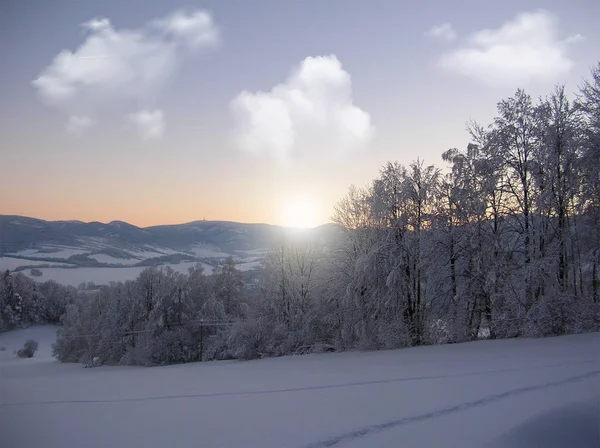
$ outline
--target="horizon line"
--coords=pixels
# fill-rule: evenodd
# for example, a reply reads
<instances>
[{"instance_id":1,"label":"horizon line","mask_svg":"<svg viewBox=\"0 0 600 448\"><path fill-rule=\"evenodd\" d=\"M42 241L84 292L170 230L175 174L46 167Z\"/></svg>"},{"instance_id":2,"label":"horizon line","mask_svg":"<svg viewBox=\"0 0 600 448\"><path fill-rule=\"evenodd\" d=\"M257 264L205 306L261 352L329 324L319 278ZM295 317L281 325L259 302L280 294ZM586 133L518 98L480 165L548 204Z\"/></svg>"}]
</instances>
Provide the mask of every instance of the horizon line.
<instances>
[{"instance_id":1,"label":"horizon line","mask_svg":"<svg viewBox=\"0 0 600 448\"><path fill-rule=\"evenodd\" d=\"M251 222L235 221L223 219L206 219L206 218L183 222L176 223L158 224L143 226L138 225L124 220L116 219L106 222L96 220L86 221L78 219L47 219L24 215L14 214L0 214L0 217L7 217L31 219L52 223L65 223L69 222L73 223L90 224L98 223L104 225L109 225L113 223L122 223L141 229L146 229L154 227L177 226L187 225L191 224L204 222L211 223L226 223L252 225L263 225L283 228L286 229L314 229L325 225L334 224L331 220L311 227L286 226L279 224L275 224L264 222Z\"/></svg>"}]
</instances>

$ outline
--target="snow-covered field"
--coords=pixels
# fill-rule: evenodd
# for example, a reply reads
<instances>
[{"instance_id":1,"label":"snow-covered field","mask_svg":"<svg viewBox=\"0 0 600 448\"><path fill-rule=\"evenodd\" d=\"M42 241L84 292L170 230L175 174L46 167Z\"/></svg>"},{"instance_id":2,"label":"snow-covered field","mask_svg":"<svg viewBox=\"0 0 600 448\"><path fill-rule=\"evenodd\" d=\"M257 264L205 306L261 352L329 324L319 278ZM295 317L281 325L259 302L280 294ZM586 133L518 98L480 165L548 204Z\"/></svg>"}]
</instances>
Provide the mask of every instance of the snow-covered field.
<instances>
[{"instance_id":1,"label":"snow-covered field","mask_svg":"<svg viewBox=\"0 0 600 448\"><path fill-rule=\"evenodd\" d=\"M154 246L145 246L146 250L120 249L121 251L130 255L131 259L116 258L105 254L94 254L92 253L107 247L107 244L102 244L99 242L94 242L92 238L86 238L87 245L84 248L55 245L46 245L39 249L26 249L9 255L16 257L32 257L44 259L66 259L74 255L81 255L85 254L102 262L124 264L133 264L143 260L170 255L182 253L168 248L161 248Z\"/></svg>"},{"instance_id":2,"label":"snow-covered field","mask_svg":"<svg viewBox=\"0 0 600 448\"><path fill-rule=\"evenodd\" d=\"M0 257L0 272L7 270L13 270L20 266L35 266L49 264L54 267L38 269L42 272L42 276L37 277L31 275L29 270L23 270L24 274L36 281L42 282L52 280L67 285L77 286L84 282L92 282L99 285L119 281L134 280L146 267L126 266L140 262L140 259L119 259L103 254L90 255L102 263L119 263L123 265L119 267L80 267L68 268L73 265L67 263L36 261L7 257ZM260 268L260 261L254 258L239 260L237 267L241 272ZM199 263L194 261L159 265L164 267L169 266L178 272L187 273L189 268ZM213 266L207 263L199 262L204 268L204 272L207 276L213 272ZM57 267L62 265L66 268Z\"/></svg>"},{"instance_id":3,"label":"snow-covered field","mask_svg":"<svg viewBox=\"0 0 600 448\"><path fill-rule=\"evenodd\" d=\"M33 257L47 259L66 259L74 255L81 255L89 252L89 250L64 246L52 245L46 245L42 251L36 249L27 249L9 255L15 256L28 257Z\"/></svg>"},{"instance_id":4,"label":"snow-covered field","mask_svg":"<svg viewBox=\"0 0 600 448\"><path fill-rule=\"evenodd\" d=\"M261 264L261 260L254 260L256 261L252 261L244 262L242 261L238 263L236 267L241 271L248 271L260 268Z\"/></svg>"},{"instance_id":5,"label":"snow-covered field","mask_svg":"<svg viewBox=\"0 0 600 448\"><path fill-rule=\"evenodd\" d=\"M121 281L132 280L138 277L145 267L133 266L144 260L178 254L186 255L183 252L153 245L145 245L140 250L128 249L114 249L119 251L127 258L118 258L107 253L97 252L107 248L107 243L103 238L82 238L83 247L75 247L53 244L47 244L37 248L32 248L9 254L11 257L0 257L0 271L13 270L21 266L35 266L47 264L52 264L51 268L39 268L43 276L31 276L30 271L26 269L23 273L36 281L41 282L51 280L67 285L77 286L83 283L93 282L98 285ZM235 259L238 263L237 268L242 271L254 270L260 268L260 259L267 253L266 248L247 251L239 251ZM201 245L197 244L189 251L197 257L211 259L226 259L231 255L222 251L218 247L207 244ZM65 260L74 255L85 255L100 262L115 265L111 267L94 267L80 266L70 269L61 269L61 265L66 267L75 266L71 262L43 261L39 260ZM190 267L197 263L195 262L163 263L159 266L169 266L179 272L186 273ZM216 260L204 260L203 265L205 274L209 275L214 270L210 263ZM38 258L35 261L27 258Z\"/></svg>"},{"instance_id":6,"label":"snow-covered field","mask_svg":"<svg viewBox=\"0 0 600 448\"><path fill-rule=\"evenodd\" d=\"M11 271L21 266L37 266L41 265L64 266L72 266L67 263L54 262L42 261L34 261L25 259L8 257L0 257L0 271L11 270Z\"/></svg>"},{"instance_id":7,"label":"snow-covered field","mask_svg":"<svg viewBox=\"0 0 600 448\"><path fill-rule=\"evenodd\" d=\"M70 269L58 268L42 268L38 269L43 273L40 277L31 276L29 271L23 271L24 274L36 281L44 282L42 281L52 280L65 285L77 286L84 282L92 282L98 285L107 284L112 281L116 282L120 281L135 280L146 267L130 267L117 267L113 268L99 267L79 267ZM177 264L165 264L160 266L169 266L176 271L183 273L188 273L188 269L196 265L196 262L181 262ZM200 263L204 268L204 273L208 275L212 273L213 267L205 263Z\"/></svg>"},{"instance_id":8,"label":"snow-covered field","mask_svg":"<svg viewBox=\"0 0 600 448\"><path fill-rule=\"evenodd\" d=\"M131 258L118 258L102 253L93 254L89 251L63 246L56 246L46 245L40 253L37 249L27 249L11 255L11 257L0 257L0 271L13 270L21 266L29 266L51 264L52 268L40 268L42 276L31 276L29 270L23 271L24 274L37 281L53 280L66 285L78 286L82 283L92 282L99 285L108 283L135 279L145 267L132 266L143 260L181 253L170 249L147 246L148 251L124 250ZM66 259L73 255L81 255L85 254L101 263L120 265L115 267L78 267L70 269L63 269L58 266L74 266L71 264L52 261L35 261L17 257L31 257L45 259ZM260 254L265 255L259 251L248 251L248 256L235 259L238 263L237 268L242 271L249 271L260 267ZM192 248L195 255L201 257L226 259L230 255L212 247L199 245ZM160 266L169 266L178 272L186 273L190 267L197 263L195 262L165 263ZM212 273L213 268L210 264L201 262L207 275Z\"/></svg>"},{"instance_id":9,"label":"snow-covered field","mask_svg":"<svg viewBox=\"0 0 600 448\"><path fill-rule=\"evenodd\" d=\"M140 260L136 258L118 258L105 254L99 253L101 254L97 254L89 255L89 258L92 258L96 260L100 263L115 264L128 265L132 265L136 264L140 262Z\"/></svg>"},{"instance_id":10,"label":"snow-covered field","mask_svg":"<svg viewBox=\"0 0 600 448\"><path fill-rule=\"evenodd\" d=\"M85 369L80 365L62 365L51 358L49 347L55 330L50 327L36 327L0 335L0 345L8 349L0 352L0 446L18 448L83 446L88 447L315 447L600 447L600 333L546 339L490 341L392 351L311 355L245 362L229 361L152 368L108 367ZM40 354L32 359L16 359L11 353L31 336L41 344Z\"/></svg>"},{"instance_id":11,"label":"snow-covered field","mask_svg":"<svg viewBox=\"0 0 600 448\"><path fill-rule=\"evenodd\" d=\"M217 248L206 245L196 245L191 248L191 252L193 252L197 257L218 258L226 258L230 255L221 251Z\"/></svg>"}]
</instances>

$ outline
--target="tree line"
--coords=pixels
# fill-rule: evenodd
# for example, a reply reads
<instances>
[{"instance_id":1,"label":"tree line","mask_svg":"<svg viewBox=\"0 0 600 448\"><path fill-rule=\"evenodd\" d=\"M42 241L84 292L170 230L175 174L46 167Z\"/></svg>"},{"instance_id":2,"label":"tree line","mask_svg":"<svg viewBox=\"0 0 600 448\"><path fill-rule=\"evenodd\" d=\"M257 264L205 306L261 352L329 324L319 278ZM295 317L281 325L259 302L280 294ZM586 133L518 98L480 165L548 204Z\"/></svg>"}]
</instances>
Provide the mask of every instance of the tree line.
<instances>
[{"instance_id":1,"label":"tree line","mask_svg":"<svg viewBox=\"0 0 600 448\"><path fill-rule=\"evenodd\" d=\"M26 327L32 324L59 324L68 304L77 301L78 292L75 288L62 285L52 281L37 283L20 273L12 273L8 270L0 273L0 332L8 331L13 329Z\"/></svg>"},{"instance_id":2,"label":"tree line","mask_svg":"<svg viewBox=\"0 0 600 448\"><path fill-rule=\"evenodd\" d=\"M220 265L212 276L205 276L200 265L184 275L168 269L146 268L137 280L103 287L100 292L68 303L54 351L61 361L82 361L97 356L105 363L160 364L210 359L249 358L332 350L396 348L430 344L462 342L482 338L539 337L600 330L600 63L571 100L560 85L547 96L535 100L522 89L498 103L496 116L490 124L467 123L471 141L467 148L446 150L442 155L443 168L416 161L407 166L391 161L381 168L376 179L363 188L352 187L336 205L332 221L340 228L339 236L324 243L299 234L274 247L262 262L257 284L245 284L232 258Z\"/></svg>"}]
</instances>

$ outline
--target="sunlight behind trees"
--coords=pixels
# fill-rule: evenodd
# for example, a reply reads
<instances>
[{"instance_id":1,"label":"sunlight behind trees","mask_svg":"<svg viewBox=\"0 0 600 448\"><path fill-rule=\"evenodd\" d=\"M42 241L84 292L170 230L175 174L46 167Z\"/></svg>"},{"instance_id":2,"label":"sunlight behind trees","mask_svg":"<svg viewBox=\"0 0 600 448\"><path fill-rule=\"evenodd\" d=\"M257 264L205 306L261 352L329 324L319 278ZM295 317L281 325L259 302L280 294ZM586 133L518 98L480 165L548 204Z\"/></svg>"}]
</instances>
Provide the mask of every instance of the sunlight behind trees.
<instances>
[{"instance_id":1,"label":"sunlight behind trees","mask_svg":"<svg viewBox=\"0 0 600 448\"><path fill-rule=\"evenodd\" d=\"M600 63L581 87L575 102L569 99L561 86L537 102L523 90L497 104L497 115L490 125L468 124L472 143L465 148L449 148L441 156L449 171L416 160L408 166L389 161L370 184L362 188L351 187L335 207L333 218L340 232L325 239L293 231L271 249L254 278L244 277L232 257L216 267L213 275L205 275L200 264L184 275L169 269L147 268L136 280L103 287L96 293L73 297L73 290L62 291L70 298L57 300L50 282L39 288L22 274L4 274L0 288L0 328L8 329L31 322L57 321L57 310L65 312L54 352L61 361L86 361L97 357L109 364L165 364L213 359L252 358L334 350L396 348L490 338L540 337L600 330ZM287 224L297 227L313 225L314 213L310 200L291 199L282 208ZM53 298L53 307L41 307L40 295Z\"/></svg>"}]
</instances>

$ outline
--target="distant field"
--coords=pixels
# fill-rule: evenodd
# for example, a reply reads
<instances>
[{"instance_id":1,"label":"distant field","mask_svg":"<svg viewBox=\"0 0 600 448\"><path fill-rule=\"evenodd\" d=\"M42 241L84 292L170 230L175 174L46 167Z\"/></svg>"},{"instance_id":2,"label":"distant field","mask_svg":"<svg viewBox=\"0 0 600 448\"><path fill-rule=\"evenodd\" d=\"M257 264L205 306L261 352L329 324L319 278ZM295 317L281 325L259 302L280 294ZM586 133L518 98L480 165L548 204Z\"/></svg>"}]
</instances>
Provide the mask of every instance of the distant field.
<instances>
[{"instance_id":1,"label":"distant field","mask_svg":"<svg viewBox=\"0 0 600 448\"><path fill-rule=\"evenodd\" d=\"M0 257L0 271L13 270L21 266L31 266L47 265L49 264L54 265L73 266L67 263L52 262L44 261L34 261L21 258L4 257Z\"/></svg>"},{"instance_id":2,"label":"distant field","mask_svg":"<svg viewBox=\"0 0 600 448\"><path fill-rule=\"evenodd\" d=\"M92 282L98 285L119 281L134 280L147 266L126 266L134 261L138 262L141 260L121 260L103 254L99 254L94 256L98 261L108 263L117 263L116 259L124 265L120 267L74 267L70 264L51 261L34 261L20 258L0 257L0 271L14 270L22 266L33 266L50 265L54 267L35 268L42 272L42 276L32 276L29 269L22 270L23 274L36 281L40 282L52 280L65 285L77 286L83 283ZM203 266L205 274L210 275L213 271L213 266L204 262L188 261L190 262L170 263L159 265L164 267L169 266L176 271L187 274L189 268L194 266L198 263ZM260 261L253 257L241 260L237 267L241 271L249 271L260 267Z\"/></svg>"},{"instance_id":3,"label":"distant field","mask_svg":"<svg viewBox=\"0 0 600 448\"><path fill-rule=\"evenodd\" d=\"M69 269L59 268L39 268L43 275L40 277L31 276L29 270L24 271L24 274L36 281L41 281L52 280L65 285L77 286L83 283L92 282L98 285L107 284L112 281L121 281L134 280L147 267L119 267L115 268L97 267L88 268L86 267L78 267ZM187 273L189 268L194 266L197 262L188 262L184 263L164 265L162 266L169 266L178 272ZM212 266L202 263L206 274L212 273Z\"/></svg>"},{"instance_id":4,"label":"distant field","mask_svg":"<svg viewBox=\"0 0 600 448\"><path fill-rule=\"evenodd\" d=\"M214 263L229 257L229 254L208 245L197 245L192 248L193 255L171 249L152 246L146 246L147 250L137 250L133 249L121 250L121 255L130 256L126 258L114 256L109 253L94 253L93 248L80 248L49 244L35 249L25 249L0 258L0 270L15 270L24 266L39 266L50 265L51 267L35 268L42 272L42 276L32 276L29 269L21 270L24 274L36 281L42 282L48 280L53 280L66 285L78 286L82 283L92 282L98 285L119 281L134 280L149 265L139 266L133 266L139 263L155 262L157 266L169 266L178 272L187 273L189 268L199 263L204 267L205 274L212 274ZM241 256L234 257L238 262L237 268L242 271L250 271L259 267L261 257L265 255L266 250L254 250L246 252L240 251ZM109 267L101 266L82 266L80 260L66 262L71 256L83 256L96 262L109 265L118 265ZM180 255L190 257L196 256L200 260L175 262L169 262L169 257Z\"/></svg>"}]
</instances>

